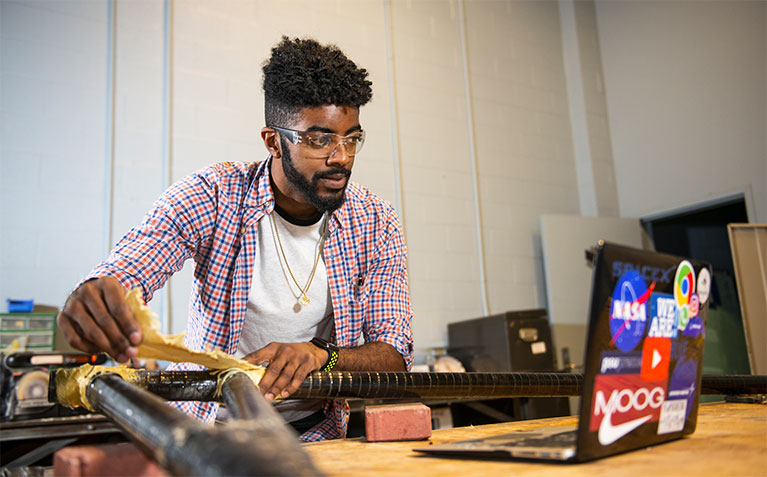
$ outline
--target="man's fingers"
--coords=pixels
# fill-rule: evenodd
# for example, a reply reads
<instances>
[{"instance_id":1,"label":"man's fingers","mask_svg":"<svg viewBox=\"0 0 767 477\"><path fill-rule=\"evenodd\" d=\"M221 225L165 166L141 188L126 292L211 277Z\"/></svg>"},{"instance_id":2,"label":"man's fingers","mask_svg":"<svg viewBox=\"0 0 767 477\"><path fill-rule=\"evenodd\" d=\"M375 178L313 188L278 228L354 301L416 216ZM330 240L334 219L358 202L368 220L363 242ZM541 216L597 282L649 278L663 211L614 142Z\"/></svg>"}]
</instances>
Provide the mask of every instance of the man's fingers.
<instances>
[{"instance_id":1,"label":"man's fingers","mask_svg":"<svg viewBox=\"0 0 767 477\"><path fill-rule=\"evenodd\" d=\"M270 362L266 370L259 383L259 388L262 394L265 394L274 381L279 375L282 365L278 365L274 362L275 356L279 347L279 343L270 343L262 348L245 356L243 359L252 364L259 365L266 362Z\"/></svg>"},{"instance_id":2,"label":"man's fingers","mask_svg":"<svg viewBox=\"0 0 767 477\"><path fill-rule=\"evenodd\" d=\"M261 391L265 396L268 402L269 401L273 400L276 395L271 391L274 383L279 377L285 364L285 362L281 360L273 360L269 365L263 375L259 383L259 387Z\"/></svg>"},{"instance_id":3,"label":"man's fingers","mask_svg":"<svg viewBox=\"0 0 767 477\"><path fill-rule=\"evenodd\" d=\"M82 336L82 332L77 324L63 311L57 316L57 327L62 333L69 343L75 348L87 353L97 353L101 351L98 347L89 341L85 340Z\"/></svg>"},{"instance_id":4,"label":"man's fingers","mask_svg":"<svg viewBox=\"0 0 767 477\"><path fill-rule=\"evenodd\" d=\"M281 370L278 376L269 389L267 395L271 393L272 398L281 396L284 388L292 381L295 375L297 367L296 363L289 360Z\"/></svg>"},{"instance_id":5,"label":"man's fingers","mask_svg":"<svg viewBox=\"0 0 767 477\"><path fill-rule=\"evenodd\" d=\"M106 338L106 342L102 341L101 336L94 332L94 337L98 339L92 342L103 347L107 351L114 357L123 354L133 354L135 357L136 349L129 350L130 346L128 339L119 328L115 319L109 312L104 303L100 294L94 293L84 293L82 297L82 302L89 315L101 331L101 334ZM84 320L80 320L80 324L84 331L88 332L86 326L82 326ZM85 338L92 339L90 335Z\"/></svg>"},{"instance_id":6,"label":"man's fingers","mask_svg":"<svg viewBox=\"0 0 767 477\"><path fill-rule=\"evenodd\" d=\"M271 343L263 348L247 355L244 359L250 363L259 364L269 360L269 364L259 383L259 388L269 402L277 397L287 397L296 391L309 373L317 367L315 357L313 353L315 347L309 343Z\"/></svg>"},{"instance_id":7,"label":"man's fingers","mask_svg":"<svg viewBox=\"0 0 767 477\"><path fill-rule=\"evenodd\" d=\"M99 351L106 351L113 354L109 341L106 336L90 315L81 302L75 301L68 305L64 313L71 321L71 329L75 335L75 340L79 339L81 346L89 346L82 343L89 343L94 346ZM70 341L74 346L75 344Z\"/></svg>"},{"instance_id":8,"label":"man's fingers","mask_svg":"<svg viewBox=\"0 0 767 477\"><path fill-rule=\"evenodd\" d=\"M273 358L275 353L273 343L263 348L247 355L242 359L252 364L259 365L266 362L270 362Z\"/></svg>"},{"instance_id":9,"label":"man's fingers","mask_svg":"<svg viewBox=\"0 0 767 477\"><path fill-rule=\"evenodd\" d=\"M288 386L283 389L280 395L283 399L288 397L298 390L300 386L304 381L309 373L313 370L313 366L307 361L302 364L296 371L293 377Z\"/></svg>"},{"instance_id":10,"label":"man's fingers","mask_svg":"<svg viewBox=\"0 0 767 477\"><path fill-rule=\"evenodd\" d=\"M103 294L103 298L109 313L116 321L123 335L127 337L131 345L137 346L142 342L143 338L140 328L128 306L125 298L126 294L125 288L115 279L111 277L105 277L102 288Z\"/></svg>"}]
</instances>

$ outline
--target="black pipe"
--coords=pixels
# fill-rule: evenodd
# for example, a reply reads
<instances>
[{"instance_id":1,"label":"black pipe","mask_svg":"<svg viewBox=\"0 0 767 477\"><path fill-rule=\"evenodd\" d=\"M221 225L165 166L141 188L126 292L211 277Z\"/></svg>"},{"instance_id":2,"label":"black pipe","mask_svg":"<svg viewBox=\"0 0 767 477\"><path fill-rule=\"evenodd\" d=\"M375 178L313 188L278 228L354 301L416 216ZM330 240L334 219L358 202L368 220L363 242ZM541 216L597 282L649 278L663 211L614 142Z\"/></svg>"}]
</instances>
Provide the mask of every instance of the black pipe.
<instances>
[{"instance_id":1,"label":"black pipe","mask_svg":"<svg viewBox=\"0 0 767 477\"><path fill-rule=\"evenodd\" d=\"M257 441L258 445L251 445L251 451L254 458L261 461L276 461L271 463L277 475L321 475L299 444L298 435L280 416L273 406L266 401L255 384L245 373L236 371L223 377L222 394L227 409L235 420L228 423L227 429L236 426L251 433Z\"/></svg>"},{"instance_id":2,"label":"black pipe","mask_svg":"<svg viewBox=\"0 0 767 477\"><path fill-rule=\"evenodd\" d=\"M310 373L290 399L362 398L369 399L446 398L533 397L556 396L580 396L583 376L575 373L412 373L318 372ZM210 371L137 371L137 385L170 401L212 401L221 400L216 395L218 373ZM700 393L705 395L716 394L731 395L746 394L767 394L767 375L703 375ZM52 376L49 397L55 402L55 380Z\"/></svg>"},{"instance_id":3,"label":"black pipe","mask_svg":"<svg viewBox=\"0 0 767 477\"><path fill-rule=\"evenodd\" d=\"M702 376L701 389L701 394L709 395L713 394L732 395L759 394L767 394L767 375L704 375Z\"/></svg>"},{"instance_id":4,"label":"black pipe","mask_svg":"<svg viewBox=\"0 0 767 477\"><path fill-rule=\"evenodd\" d=\"M111 374L104 374L94 378L86 388L86 397L92 406L116 424L150 456L172 475L191 475L200 476L223 475L296 475L295 469L286 465L280 453L265 456L253 451L264 444L259 436L237 425L216 427L206 425L167 405L161 398L125 382L121 377Z\"/></svg>"},{"instance_id":5,"label":"black pipe","mask_svg":"<svg viewBox=\"0 0 767 477\"><path fill-rule=\"evenodd\" d=\"M314 372L309 375L292 397L297 398L361 398L384 399L417 398L462 398L571 396L580 394L582 377L575 374L563 373L462 373L345 372Z\"/></svg>"}]
</instances>

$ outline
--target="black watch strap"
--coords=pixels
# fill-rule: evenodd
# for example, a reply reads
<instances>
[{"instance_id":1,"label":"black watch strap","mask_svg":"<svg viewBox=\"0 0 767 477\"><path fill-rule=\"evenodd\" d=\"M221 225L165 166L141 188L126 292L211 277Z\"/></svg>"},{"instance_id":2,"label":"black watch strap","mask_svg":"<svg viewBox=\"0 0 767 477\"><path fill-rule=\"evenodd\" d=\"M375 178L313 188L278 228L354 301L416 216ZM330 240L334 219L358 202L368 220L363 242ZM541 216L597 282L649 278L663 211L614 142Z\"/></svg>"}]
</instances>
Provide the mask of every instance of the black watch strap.
<instances>
[{"instance_id":1,"label":"black watch strap","mask_svg":"<svg viewBox=\"0 0 767 477\"><path fill-rule=\"evenodd\" d=\"M320 371L331 371L335 367L338 362L339 351L339 347L334 344L327 341L323 339L318 337L314 337L311 341L312 344L328 352L328 359L324 365L320 367Z\"/></svg>"}]
</instances>

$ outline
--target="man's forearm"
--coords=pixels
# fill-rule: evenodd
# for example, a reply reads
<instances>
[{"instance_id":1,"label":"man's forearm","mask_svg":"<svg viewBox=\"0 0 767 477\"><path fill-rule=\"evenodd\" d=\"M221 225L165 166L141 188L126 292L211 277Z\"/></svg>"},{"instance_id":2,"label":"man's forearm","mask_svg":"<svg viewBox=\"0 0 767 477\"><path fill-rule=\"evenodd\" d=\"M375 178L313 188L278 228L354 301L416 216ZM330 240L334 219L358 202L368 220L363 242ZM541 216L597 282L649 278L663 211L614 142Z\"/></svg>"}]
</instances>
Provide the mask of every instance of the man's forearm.
<instances>
[{"instance_id":1,"label":"man's forearm","mask_svg":"<svg viewBox=\"0 0 767 477\"><path fill-rule=\"evenodd\" d=\"M333 370L344 371L406 371L405 364L402 356L394 347L387 343L381 342L370 342L354 348L342 348L339 352L339 361Z\"/></svg>"}]
</instances>

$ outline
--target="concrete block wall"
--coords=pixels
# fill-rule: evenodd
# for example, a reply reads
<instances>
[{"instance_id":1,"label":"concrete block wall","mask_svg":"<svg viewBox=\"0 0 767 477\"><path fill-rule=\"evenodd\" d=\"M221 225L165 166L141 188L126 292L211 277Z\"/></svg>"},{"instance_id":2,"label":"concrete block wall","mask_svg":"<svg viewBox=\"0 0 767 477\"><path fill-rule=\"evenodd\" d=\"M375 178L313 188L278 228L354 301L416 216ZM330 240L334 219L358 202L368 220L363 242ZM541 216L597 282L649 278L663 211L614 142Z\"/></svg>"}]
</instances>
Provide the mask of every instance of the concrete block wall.
<instances>
[{"instance_id":1,"label":"concrete block wall","mask_svg":"<svg viewBox=\"0 0 767 477\"><path fill-rule=\"evenodd\" d=\"M558 2L476 1L225 1L4 1L0 2L1 41L0 74L0 155L0 297L34 297L37 301L61 306L71 288L141 216L168 183L214 161L259 161L267 155L258 135L263 124L261 65L281 35L308 36L339 45L351 58L369 70L375 99L361 111L361 121L368 133L368 144L356 163L353 177L396 205L402 218L409 247L410 286L416 313L414 328L417 350L446 345L447 323L508 310L546 306L539 223L541 214L638 215L635 190L621 185L631 170L620 156L617 185L613 185L612 132L618 131L620 144L628 144L626 124L611 121L642 106L616 100L601 79L601 70L622 72L620 53L607 46L617 44L626 17L614 6L598 5L599 31L591 2L573 3L574 37L565 32ZM169 298L160 293L151 305L163 313L166 331L183 331L192 270L189 265L171 280ZM570 91L567 58L571 38L577 39L581 89ZM581 181L577 142L586 137L589 181ZM572 121L573 94L583 106L580 122ZM109 92L114 59L114 104ZM718 180L710 175L698 176L705 185ZM585 211L583 197L593 197L593 207ZM689 157L680 167L694 167L697 158ZM675 18L684 18L680 5L672 7ZM114 7L116 27L111 28L110 5ZM738 182L738 171L729 171L730 182ZM613 42L606 43L600 32L605 28ZM764 165L744 169L764 174ZM115 55L111 57L110 34L115 38ZM746 48L743 59L758 57ZM738 16L726 27L737 30ZM764 186L753 187L763 199Z\"/></svg>"},{"instance_id":2,"label":"concrete block wall","mask_svg":"<svg viewBox=\"0 0 767 477\"><path fill-rule=\"evenodd\" d=\"M553 2L466 2L469 69L480 189L479 202L482 215L489 312L545 307L544 279L540 245L539 215L546 213L579 213L578 186L575 173L562 54L562 44L557 4Z\"/></svg>"},{"instance_id":3,"label":"concrete block wall","mask_svg":"<svg viewBox=\"0 0 767 477\"><path fill-rule=\"evenodd\" d=\"M72 130L64 144L77 151L92 149L93 168L69 160L58 168L35 161L37 174L63 177L89 175L92 217L88 232L70 236L63 248L39 234L36 246L51 252L34 262L4 258L2 266L17 278L14 262L29 273L23 280L4 281L0 295L34 295L37 300L60 305L75 282L107 253L96 243L117 241L142 215L168 183L212 162L262 160L266 154L259 135L263 122L261 65L281 35L310 36L338 45L353 59L369 70L375 97L360 113L370 141L355 165L354 178L398 206L408 240L410 284L416 314L414 330L418 351L445 345L447 323L508 310L546 306L540 243L539 216L544 213L579 213L579 201L569 120L557 3L549 2L314 2L202 1L186 0L182 2L114 2L114 29L106 3L86 2L70 7L100 21L87 38L82 31L67 40L80 55L95 49L99 68L75 70L88 77L80 95L99 105L88 109L68 98L78 91L62 88L52 96L64 114L70 110L89 112L99 135L84 135ZM193 267L189 264L169 282L169 296L159 293L151 306L162 314L166 331L183 331ZM55 2L25 3L3 2L2 15L5 24L34 25L40 12L65 16L67 8ZM12 29L3 29L3 79L14 72L13 54L23 58ZM36 123L26 135L31 150L10 151L35 154L35 147L56 128ZM53 277L56 264L63 262L73 269L61 282L38 288L34 277ZM28 103L14 107L23 115L42 105L27 85L16 95ZM29 247L16 230L3 231L3 240L17 247ZM33 167L5 155L2 169ZM110 103L109 75L114 60L114 104ZM48 82L52 72L37 71L33 76L36 81ZM65 200L76 200L82 189L65 193ZM19 189L40 191L40 184L19 185ZM115 36L114 58L110 57L109 33ZM71 221L75 215L61 210L57 218ZM3 104L3 115L13 112Z\"/></svg>"},{"instance_id":4,"label":"concrete block wall","mask_svg":"<svg viewBox=\"0 0 767 477\"><path fill-rule=\"evenodd\" d=\"M38 302L59 305L73 287L104 254L105 213L103 201L105 186L104 175L107 54L107 3L80 1L66 2L26 1L22 2L2 1L0 5L0 189L0 299L13 298L35 298Z\"/></svg>"},{"instance_id":5,"label":"concrete block wall","mask_svg":"<svg viewBox=\"0 0 767 477\"><path fill-rule=\"evenodd\" d=\"M618 198L608 117L601 57L594 2L573 2L577 32L577 45L580 54L582 82L583 90L582 95L585 105L585 118L588 134L596 203L598 216L611 217L618 217Z\"/></svg>"},{"instance_id":6,"label":"concrete block wall","mask_svg":"<svg viewBox=\"0 0 767 477\"><path fill-rule=\"evenodd\" d=\"M446 323L481 315L482 306L481 281L475 217L475 198L471 168L471 156L464 75L458 6L457 2L394 2L391 6L391 23L394 76L397 112L396 123L402 169L403 215L409 252L409 272L413 304L417 314L414 324L414 333L418 348L437 347L446 343Z\"/></svg>"}]
</instances>

